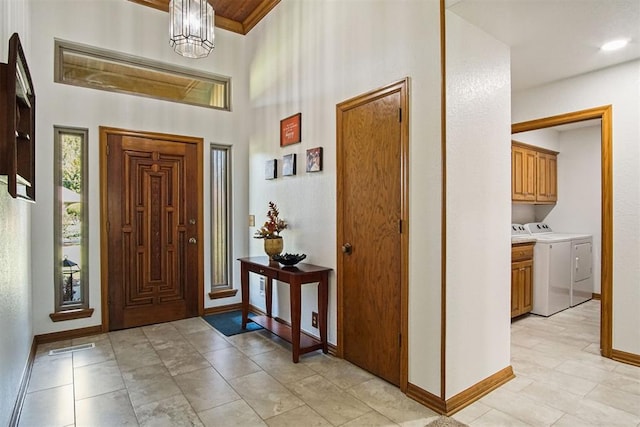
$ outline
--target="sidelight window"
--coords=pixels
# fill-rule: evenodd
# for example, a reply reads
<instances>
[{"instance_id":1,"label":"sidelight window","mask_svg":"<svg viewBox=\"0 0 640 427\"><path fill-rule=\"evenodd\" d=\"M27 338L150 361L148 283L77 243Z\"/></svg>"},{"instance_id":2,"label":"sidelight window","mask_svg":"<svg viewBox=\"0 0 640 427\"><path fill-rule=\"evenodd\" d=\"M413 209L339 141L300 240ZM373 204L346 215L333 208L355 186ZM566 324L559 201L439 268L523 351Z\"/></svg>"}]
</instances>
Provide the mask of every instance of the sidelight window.
<instances>
[{"instance_id":1,"label":"sidelight window","mask_svg":"<svg viewBox=\"0 0 640 427\"><path fill-rule=\"evenodd\" d=\"M55 313L50 316L54 321L90 316L93 310L89 310L88 279L88 242L87 153L88 133L86 129L54 127L54 233L55 238L54 259Z\"/></svg>"},{"instance_id":2,"label":"sidelight window","mask_svg":"<svg viewBox=\"0 0 640 427\"><path fill-rule=\"evenodd\" d=\"M237 290L232 290L231 230L231 147L211 144L210 171L211 181L210 186L211 208L211 284L210 297L214 299L236 295Z\"/></svg>"}]
</instances>

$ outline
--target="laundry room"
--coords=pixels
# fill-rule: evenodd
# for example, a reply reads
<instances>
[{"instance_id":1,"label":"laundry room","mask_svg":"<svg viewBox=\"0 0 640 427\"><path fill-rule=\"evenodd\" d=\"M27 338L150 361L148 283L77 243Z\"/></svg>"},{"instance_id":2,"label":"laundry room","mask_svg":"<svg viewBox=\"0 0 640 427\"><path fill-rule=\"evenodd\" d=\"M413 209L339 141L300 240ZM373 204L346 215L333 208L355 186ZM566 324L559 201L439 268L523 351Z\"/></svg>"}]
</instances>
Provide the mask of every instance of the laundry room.
<instances>
[{"instance_id":1,"label":"laundry room","mask_svg":"<svg viewBox=\"0 0 640 427\"><path fill-rule=\"evenodd\" d=\"M530 277L532 302L528 307L526 302L515 310L512 294L512 318L527 313L549 316L577 305L593 297L599 298L601 291L601 132L601 120L595 119L514 134L512 138L512 235L513 251L530 248L532 259ZM558 258L562 258L570 266L559 267ZM526 253L521 250L516 253Z\"/></svg>"}]
</instances>

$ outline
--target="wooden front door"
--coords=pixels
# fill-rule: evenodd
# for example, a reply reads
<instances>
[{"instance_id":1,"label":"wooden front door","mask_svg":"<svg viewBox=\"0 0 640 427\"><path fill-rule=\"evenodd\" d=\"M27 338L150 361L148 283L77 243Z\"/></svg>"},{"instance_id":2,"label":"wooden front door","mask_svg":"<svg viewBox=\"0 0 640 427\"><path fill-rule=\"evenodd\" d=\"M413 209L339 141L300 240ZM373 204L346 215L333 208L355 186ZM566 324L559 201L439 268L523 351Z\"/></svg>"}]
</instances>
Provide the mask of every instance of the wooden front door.
<instances>
[{"instance_id":1,"label":"wooden front door","mask_svg":"<svg viewBox=\"0 0 640 427\"><path fill-rule=\"evenodd\" d=\"M102 128L101 142L106 163L102 171L103 202L106 195L106 206L102 206L106 217L103 246L107 249L107 276L103 284L108 290L102 294L108 298L108 317L109 331L197 316L200 310L202 284L200 238L202 234L201 196L202 192L202 141L167 135L131 133L124 131Z\"/></svg>"},{"instance_id":2,"label":"wooden front door","mask_svg":"<svg viewBox=\"0 0 640 427\"><path fill-rule=\"evenodd\" d=\"M406 81L400 82L342 103L337 106L338 226L338 294L339 348L344 358L386 380L403 388L406 384L406 345L401 337L406 324L407 221L407 160Z\"/></svg>"}]
</instances>

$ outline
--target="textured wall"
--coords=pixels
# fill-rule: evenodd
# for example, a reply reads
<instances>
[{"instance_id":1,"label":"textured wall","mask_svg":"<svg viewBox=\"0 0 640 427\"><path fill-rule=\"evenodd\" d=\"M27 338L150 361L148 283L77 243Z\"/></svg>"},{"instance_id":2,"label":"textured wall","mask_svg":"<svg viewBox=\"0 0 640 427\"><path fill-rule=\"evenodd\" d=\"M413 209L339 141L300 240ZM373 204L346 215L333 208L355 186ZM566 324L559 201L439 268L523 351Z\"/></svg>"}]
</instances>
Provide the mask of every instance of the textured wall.
<instances>
[{"instance_id":1,"label":"textured wall","mask_svg":"<svg viewBox=\"0 0 640 427\"><path fill-rule=\"evenodd\" d=\"M446 12L447 60L446 217L446 394L445 398L449 398L510 365L510 240L509 227L511 214L510 191L510 49L453 13Z\"/></svg>"}]
</instances>

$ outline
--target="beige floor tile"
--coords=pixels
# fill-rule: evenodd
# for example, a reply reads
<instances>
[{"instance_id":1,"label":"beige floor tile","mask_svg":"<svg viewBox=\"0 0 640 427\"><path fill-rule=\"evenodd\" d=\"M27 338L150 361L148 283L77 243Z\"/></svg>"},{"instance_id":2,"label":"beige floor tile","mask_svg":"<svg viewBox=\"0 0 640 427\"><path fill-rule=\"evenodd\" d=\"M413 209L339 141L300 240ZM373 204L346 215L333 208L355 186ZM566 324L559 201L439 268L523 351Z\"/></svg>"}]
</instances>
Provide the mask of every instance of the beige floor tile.
<instances>
[{"instance_id":1,"label":"beige floor tile","mask_svg":"<svg viewBox=\"0 0 640 427\"><path fill-rule=\"evenodd\" d=\"M391 420L401 425L425 425L427 420L438 414L422 405L406 397L399 389L380 379L376 378L349 389L349 392L367 405Z\"/></svg>"},{"instance_id":2,"label":"beige floor tile","mask_svg":"<svg viewBox=\"0 0 640 427\"><path fill-rule=\"evenodd\" d=\"M492 409L472 422L468 424L471 427L531 427L531 425L523 422L517 418L495 409Z\"/></svg>"},{"instance_id":3,"label":"beige floor tile","mask_svg":"<svg viewBox=\"0 0 640 427\"><path fill-rule=\"evenodd\" d=\"M287 387L291 390L301 399L314 410L329 421L332 425L341 425L359 417L371 411L372 409L356 398L321 376L317 375L287 384Z\"/></svg>"},{"instance_id":4,"label":"beige floor tile","mask_svg":"<svg viewBox=\"0 0 640 427\"><path fill-rule=\"evenodd\" d=\"M400 425L393 422L387 418L375 411L370 411L370 412L347 423L343 424L343 427L395 427Z\"/></svg>"},{"instance_id":5,"label":"beige floor tile","mask_svg":"<svg viewBox=\"0 0 640 427\"><path fill-rule=\"evenodd\" d=\"M593 424L589 423L586 421L576 417L570 414L565 414L555 423L554 423L553 427L603 427Z\"/></svg>"},{"instance_id":6,"label":"beige floor tile","mask_svg":"<svg viewBox=\"0 0 640 427\"><path fill-rule=\"evenodd\" d=\"M226 340L224 336L213 329L210 329L184 335L184 337L196 350L202 354L221 349L232 347L232 344Z\"/></svg>"},{"instance_id":7,"label":"beige floor tile","mask_svg":"<svg viewBox=\"0 0 640 427\"><path fill-rule=\"evenodd\" d=\"M210 352L203 355L209 362L224 378L228 380L261 371L261 368L245 355L234 347L230 347Z\"/></svg>"},{"instance_id":8,"label":"beige floor tile","mask_svg":"<svg viewBox=\"0 0 640 427\"><path fill-rule=\"evenodd\" d=\"M255 332L250 332L227 337L227 340L233 344L239 351L250 357L262 353L275 350L279 348L278 344L272 340L267 338L260 334L260 331L253 331Z\"/></svg>"},{"instance_id":9,"label":"beige floor tile","mask_svg":"<svg viewBox=\"0 0 640 427\"><path fill-rule=\"evenodd\" d=\"M201 421L184 396L180 395L176 395L171 397L137 407L135 410L140 426L151 427L165 427L188 426L203 426Z\"/></svg>"},{"instance_id":10,"label":"beige floor tile","mask_svg":"<svg viewBox=\"0 0 640 427\"><path fill-rule=\"evenodd\" d=\"M640 386L637 394L626 392L622 390L601 385L598 385L595 389L588 394L586 398L629 413L640 417Z\"/></svg>"},{"instance_id":11,"label":"beige floor tile","mask_svg":"<svg viewBox=\"0 0 640 427\"><path fill-rule=\"evenodd\" d=\"M151 344L145 339L145 341L127 345L120 346L112 343L118 364L122 372L133 370L146 366L151 366L161 364L163 363Z\"/></svg>"},{"instance_id":12,"label":"beige floor tile","mask_svg":"<svg viewBox=\"0 0 640 427\"><path fill-rule=\"evenodd\" d=\"M181 391L168 371L162 364L157 365L147 366L138 368L134 370L123 372L122 375L129 393L130 400L133 406L137 407L176 395L181 394Z\"/></svg>"},{"instance_id":13,"label":"beige floor tile","mask_svg":"<svg viewBox=\"0 0 640 427\"><path fill-rule=\"evenodd\" d=\"M119 348L125 348L132 345L143 343L148 343L148 340L145 334L143 333L142 328L131 328L133 329L128 329L110 332L108 335L114 349L117 353Z\"/></svg>"},{"instance_id":14,"label":"beige floor tile","mask_svg":"<svg viewBox=\"0 0 640 427\"><path fill-rule=\"evenodd\" d=\"M56 387L28 393L25 398L19 423L19 427L58 426L65 426L74 423L74 408L73 385L69 384L64 386Z\"/></svg>"},{"instance_id":15,"label":"beige floor tile","mask_svg":"<svg viewBox=\"0 0 640 427\"><path fill-rule=\"evenodd\" d=\"M76 401L76 427L102 427L125 426L137 426L138 422L127 394L126 390L120 390L114 392Z\"/></svg>"},{"instance_id":16,"label":"beige floor tile","mask_svg":"<svg viewBox=\"0 0 640 427\"><path fill-rule=\"evenodd\" d=\"M241 377L229 380L230 384L239 395L264 419L266 419L280 414L304 404L304 403L278 382L266 373L261 371Z\"/></svg>"},{"instance_id":17,"label":"beige floor tile","mask_svg":"<svg viewBox=\"0 0 640 427\"><path fill-rule=\"evenodd\" d=\"M267 425L271 427L298 427L302 426L309 427L330 427L333 425L306 405L304 405L281 414L266 420Z\"/></svg>"},{"instance_id":18,"label":"beige floor tile","mask_svg":"<svg viewBox=\"0 0 640 427\"><path fill-rule=\"evenodd\" d=\"M478 400L471 405L464 408L453 415L453 418L465 424L469 424L483 415L493 409Z\"/></svg>"},{"instance_id":19,"label":"beige floor tile","mask_svg":"<svg viewBox=\"0 0 640 427\"><path fill-rule=\"evenodd\" d=\"M172 322L171 323L182 335L186 335L194 333L203 331L212 330L212 327L204 320L200 317L191 317L193 318L184 319Z\"/></svg>"},{"instance_id":20,"label":"beige floor tile","mask_svg":"<svg viewBox=\"0 0 640 427\"><path fill-rule=\"evenodd\" d=\"M174 379L193 408L196 412L200 412L227 403L240 399L240 397L218 373L213 368L209 368L193 371L188 373L175 376Z\"/></svg>"},{"instance_id":21,"label":"beige floor tile","mask_svg":"<svg viewBox=\"0 0 640 427\"><path fill-rule=\"evenodd\" d=\"M576 410L571 412L572 415L591 424L602 426L637 426L640 422L640 417L637 416L589 399L581 399L576 406Z\"/></svg>"},{"instance_id":22,"label":"beige floor tile","mask_svg":"<svg viewBox=\"0 0 640 427\"><path fill-rule=\"evenodd\" d=\"M244 400L238 400L233 402L223 405L198 413L198 415L206 427L253 427L266 426L266 424Z\"/></svg>"},{"instance_id":23,"label":"beige floor tile","mask_svg":"<svg viewBox=\"0 0 640 427\"><path fill-rule=\"evenodd\" d=\"M174 347L185 341L182 335L172 323L163 323L143 327L142 330L145 335L156 350L160 350L169 347Z\"/></svg>"},{"instance_id":24,"label":"beige floor tile","mask_svg":"<svg viewBox=\"0 0 640 427\"><path fill-rule=\"evenodd\" d=\"M122 389L125 387L119 368L115 360L93 364L74 369L75 400L78 400Z\"/></svg>"},{"instance_id":25,"label":"beige floor tile","mask_svg":"<svg viewBox=\"0 0 640 427\"><path fill-rule=\"evenodd\" d=\"M498 388L481 399L482 403L504 413L507 413L525 423L533 425L551 425L562 416L564 412L542 403L538 400L535 400L524 394L510 391L503 388Z\"/></svg>"},{"instance_id":26,"label":"beige floor tile","mask_svg":"<svg viewBox=\"0 0 640 427\"><path fill-rule=\"evenodd\" d=\"M250 357L255 363L277 380L284 384L297 381L317 374L304 364L298 363L292 363L292 357L291 352L281 349L277 349L265 353L261 353Z\"/></svg>"},{"instance_id":27,"label":"beige floor tile","mask_svg":"<svg viewBox=\"0 0 640 427\"><path fill-rule=\"evenodd\" d=\"M193 371L210 367L210 363L199 353L189 345L186 347L182 346L174 347L166 347L162 349L158 349L157 352L160 358L169 371L173 376Z\"/></svg>"},{"instance_id":28,"label":"beige floor tile","mask_svg":"<svg viewBox=\"0 0 640 427\"><path fill-rule=\"evenodd\" d=\"M352 387L363 383L375 378L372 374L342 359L321 353L316 353L307 358L301 360L302 363L321 375L342 389L348 389Z\"/></svg>"},{"instance_id":29,"label":"beige floor tile","mask_svg":"<svg viewBox=\"0 0 640 427\"><path fill-rule=\"evenodd\" d=\"M92 364L106 362L106 361L115 360L115 354L111 342L105 333L104 339L93 341L89 340L87 343L93 342L96 347L79 351L75 351L72 353L73 363L73 367L76 368ZM74 345L76 345L74 339ZM80 344L86 344L85 342Z\"/></svg>"},{"instance_id":30,"label":"beige floor tile","mask_svg":"<svg viewBox=\"0 0 640 427\"><path fill-rule=\"evenodd\" d=\"M44 355L34 362L27 391L30 392L72 384L73 380L72 358L71 353L58 356L50 356Z\"/></svg>"}]
</instances>

